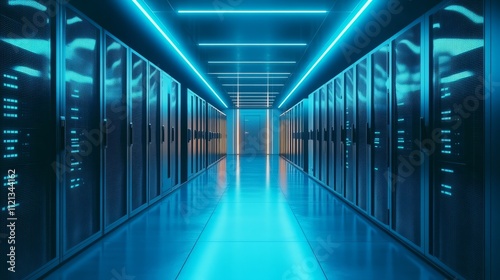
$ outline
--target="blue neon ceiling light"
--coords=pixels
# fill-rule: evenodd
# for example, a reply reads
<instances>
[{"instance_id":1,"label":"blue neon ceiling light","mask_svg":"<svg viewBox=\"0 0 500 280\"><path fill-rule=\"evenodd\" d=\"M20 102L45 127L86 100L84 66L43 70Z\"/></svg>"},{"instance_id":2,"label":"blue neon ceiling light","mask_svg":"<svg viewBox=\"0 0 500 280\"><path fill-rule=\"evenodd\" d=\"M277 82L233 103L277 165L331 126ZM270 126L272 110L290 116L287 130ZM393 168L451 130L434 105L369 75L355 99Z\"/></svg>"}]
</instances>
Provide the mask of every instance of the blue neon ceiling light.
<instances>
[{"instance_id":1,"label":"blue neon ceiling light","mask_svg":"<svg viewBox=\"0 0 500 280\"><path fill-rule=\"evenodd\" d=\"M356 14L342 30L334 40L327 48L323 53L310 68L296 85L290 92L277 108L281 108L283 105L289 98L298 88L311 73L323 59L338 42L347 31L361 15L368 7L374 0L367 0L366 2L360 9Z\"/></svg>"},{"instance_id":2,"label":"blue neon ceiling light","mask_svg":"<svg viewBox=\"0 0 500 280\"><path fill-rule=\"evenodd\" d=\"M290 77L282 76L276 76L266 77L262 76L262 77L253 76L247 77L249 76L238 77L240 76L219 76L218 79L287 79Z\"/></svg>"},{"instance_id":3,"label":"blue neon ceiling light","mask_svg":"<svg viewBox=\"0 0 500 280\"><path fill-rule=\"evenodd\" d=\"M228 107L220 97L205 79L194 66L187 58L160 26L146 10L138 1L139 0L131 0L138 8L144 15L153 25L167 41L181 57L189 66L203 82L227 109Z\"/></svg>"},{"instance_id":4,"label":"blue neon ceiling light","mask_svg":"<svg viewBox=\"0 0 500 280\"><path fill-rule=\"evenodd\" d=\"M199 43L198 46L215 47L219 46L222 47L245 46L251 47L270 46L284 47L291 46L307 46L307 44L305 43Z\"/></svg>"},{"instance_id":5,"label":"blue neon ceiling light","mask_svg":"<svg viewBox=\"0 0 500 280\"><path fill-rule=\"evenodd\" d=\"M293 61L208 61L209 64L294 64L297 62Z\"/></svg>"},{"instance_id":6,"label":"blue neon ceiling light","mask_svg":"<svg viewBox=\"0 0 500 280\"><path fill-rule=\"evenodd\" d=\"M238 72L227 72L225 73L209 73L207 74L214 75L268 75L266 74L273 75L290 75L291 73L284 72L278 73L280 72L242 72L244 73Z\"/></svg>"},{"instance_id":7,"label":"blue neon ceiling light","mask_svg":"<svg viewBox=\"0 0 500 280\"><path fill-rule=\"evenodd\" d=\"M178 14L222 14L220 13L229 14L325 14L329 12L325 10L219 10L215 9L213 10L178 10Z\"/></svg>"}]
</instances>

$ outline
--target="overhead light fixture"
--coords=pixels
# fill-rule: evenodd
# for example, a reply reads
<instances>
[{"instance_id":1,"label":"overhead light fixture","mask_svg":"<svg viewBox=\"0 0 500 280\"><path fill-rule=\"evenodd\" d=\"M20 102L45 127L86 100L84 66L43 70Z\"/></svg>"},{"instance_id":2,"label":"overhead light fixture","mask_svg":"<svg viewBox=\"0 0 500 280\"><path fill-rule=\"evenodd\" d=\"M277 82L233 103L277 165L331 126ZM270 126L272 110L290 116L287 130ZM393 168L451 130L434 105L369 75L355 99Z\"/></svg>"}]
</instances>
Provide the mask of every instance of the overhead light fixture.
<instances>
[{"instance_id":1,"label":"overhead light fixture","mask_svg":"<svg viewBox=\"0 0 500 280\"><path fill-rule=\"evenodd\" d=\"M209 64L294 64L297 62L293 61L208 61Z\"/></svg>"},{"instance_id":2,"label":"overhead light fixture","mask_svg":"<svg viewBox=\"0 0 500 280\"><path fill-rule=\"evenodd\" d=\"M259 100L267 98L267 96L263 95L259 96L239 96L240 99L259 99ZM233 95L229 97L233 98L237 98L239 97L235 95ZM277 98L274 96L269 96L270 100L271 99Z\"/></svg>"},{"instance_id":3,"label":"overhead light fixture","mask_svg":"<svg viewBox=\"0 0 500 280\"><path fill-rule=\"evenodd\" d=\"M289 75L292 73L283 72L279 73L275 72L274 73L256 72L248 72L244 73L232 72L227 72L225 73L208 73L208 75ZM241 76L240 78L242 78Z\"/></svg>"},{"instance_id":4,"label":"overhead light fixture","mask_svg":"<svg viewBox=\"0 0 500 280\"><path fill-rule=\"evenodd\" d=\"M224 84L221 86L235 86L246 87L250 87L267 86L284 86L284 84Z\"/></svg>"},{"instance_id":5,"label":"overhead light fixture","mask_svg":"<svg viewBox=\"0 0 500 280\"><path fill-rule=\"evenodd\" d=\"M243 46L253 47L268 46L284 47L291 46L307 46L307 44L305 43L200 43L197 45L202 46L209 46L207 47L216 46L224 47Z\"/></svg>"},{"instance_id":6,"label":"overhead light fixture","mask_svg":"<svg viewBox=\"0 0 500 280\"><path fill-rule=\"evenodd\" d=\"M215 9L213 10L178 10L178 14L325 14L329 12L325 10L221 10Z\"/></svg>"},{"instance_id":7,"label":"overhead light fixture","mask_svg":"<svg viewBox=\"0 0 500 280\"><path fill-rule=\"evenodd\" d=\"M229 76L219 76L218 79L269 79L287 79L290 77L282 76L264 77L247 77Z\"/></svg>"},{"instance_id":8,"label":"overhead light fixture","mask_svg":"<svg viewBox=\"0 0 500 280\"><path fill-rule=\"evenodd\" d=\"M183 53L179 48L167 34L164 30L148 12L143 5L140 4L138 0L131 0L137 7L142 13L152 24L159 32L163 37L174 49L179 55L202 81L208 88L219 100L227 109L228 107L220 97L196 68Z\"/></svg>"},{"instance_id":9,"label":"overhead light fixture","mask_svg":"<svg viewBox=\"0 0 500 280\"><path fill-rule=\"evenodd\" d=\"M228 94L233 95L240 94L238 95L253 94L258 94L265 95L269 94L267 92L228 92ZM268 92L272 95L276 95L280 93L278 92Z\"/></svg>"},{"instance_id":10,"label":"overhead light fixture","mask_svg":"<svg viewBox=\"0 0 500 280\"><path fill-rule=\"evenodd\" d=\"M244 73L234 72L227 72L225 73L209 73L207 74L214 75L289 75L292 73L282 72L268 72L270 73L264 72L248 72Z\"/></svg>"},{"instance_id":11,"label":"overhead light fixture","mask_svg":"<svg viewBox=\"0 0 500 280\"><path fill-rule=\"evenodd\" d=\"M277 108L281 108L283 105L289 98L298 88L311 73L323 59L338 42L343 36L347 31L361 15L368 7L374 0L367 0L365 3L358 11L355 15L346 25L333 41L325 50L322 54L299 81Z\"/></svg>"}]
</instances>

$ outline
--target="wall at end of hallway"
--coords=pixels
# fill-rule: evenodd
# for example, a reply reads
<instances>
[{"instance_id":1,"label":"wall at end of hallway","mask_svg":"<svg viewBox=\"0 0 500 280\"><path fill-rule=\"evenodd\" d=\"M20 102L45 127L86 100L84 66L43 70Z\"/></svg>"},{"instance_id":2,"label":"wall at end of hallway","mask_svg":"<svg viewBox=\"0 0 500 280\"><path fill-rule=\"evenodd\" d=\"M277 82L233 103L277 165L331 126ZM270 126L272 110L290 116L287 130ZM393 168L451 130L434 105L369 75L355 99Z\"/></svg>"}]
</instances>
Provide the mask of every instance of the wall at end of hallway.
<instances>
[{"instance_id":1,"label":"wall at end of hallway","mask_svg":"<svg viewBox=\"0 0 500 280\"><path fill-rule=\"evenodd\" d=\"M279 154L279 110L269 109L230 109L225 111L227 118L228 127L227 128L228 141L227 150L228 154L256 155L275 154ZM269 138L268 135L268 128L269 130Z\"/></svg>"}]
</instances>

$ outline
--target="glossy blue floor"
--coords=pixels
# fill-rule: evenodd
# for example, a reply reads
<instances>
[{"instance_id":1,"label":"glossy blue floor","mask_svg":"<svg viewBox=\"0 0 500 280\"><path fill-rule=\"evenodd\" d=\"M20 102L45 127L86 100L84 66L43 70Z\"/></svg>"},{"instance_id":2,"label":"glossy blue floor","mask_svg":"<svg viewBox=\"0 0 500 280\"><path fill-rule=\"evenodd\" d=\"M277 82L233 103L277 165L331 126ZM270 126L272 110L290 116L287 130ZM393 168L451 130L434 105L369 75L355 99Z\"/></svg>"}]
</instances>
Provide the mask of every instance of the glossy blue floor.
<instances>
[{"instance_id":1,"label":"glossy blue floor","mask_svg":"<svg viewBox=\"0 0 500 280\"><path fill-rule=\"evenodd\" d=\"M278 156L244 157L229 156L126 224L111 233L49 275L48 279L181 279L444 279L446 278L381 230L373 225L303 173Z\"/></svg>"}]
</instances>

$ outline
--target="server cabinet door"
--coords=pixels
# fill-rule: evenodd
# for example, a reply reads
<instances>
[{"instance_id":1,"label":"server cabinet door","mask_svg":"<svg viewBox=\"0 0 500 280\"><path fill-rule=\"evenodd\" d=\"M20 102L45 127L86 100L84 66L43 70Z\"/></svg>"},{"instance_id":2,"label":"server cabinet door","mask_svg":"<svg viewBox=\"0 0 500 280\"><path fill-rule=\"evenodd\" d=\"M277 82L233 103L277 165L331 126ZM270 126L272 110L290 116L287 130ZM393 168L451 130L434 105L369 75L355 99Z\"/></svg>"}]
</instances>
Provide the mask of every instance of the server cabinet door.
<instances>
[{"instance_id":1,"label":"server cabinet door","mask_svg":"<svg viewBox=\"0 0 500 280\"><path fill-rule=\"evenodd\" d=\"M149 72L149 92L148 96L149 102L148 101L149 110L148 139L148 175L149 199L151 200L157 197L161 194L160 173L159 169L160 167L161 138L160 117L160 91L161 75L160 70L152 65L150 65Z\"/></svg>"},{"instance_id":2,"label":"server cabinet door","mask_svg":"<svg viewBox=\"0 0 500 280\"><path fill-rule=\"evenodd\" d=\"M334 82L335 86L335 140L336 174L334 190L338 193L342 195L344 194L344 147L345 143L344 136L344 73L335 78Z\"/></svg>"},{"instance_id":3,"label":"server cabinet door","mask_svg":"<svg viewBox=\"0 0 500 280\"><path fill-rule=\"evenodd\" d=\"M170 107L169 114L169 118L170 128L168 132L170 141L169 150L170 161L169 176L171 179L171 187L177 186L180 182L179 180L180 158L180 142L179 134L180 126L179 128L180 96L180 92L181 90L180 85L176 80L171 79L169 87Z\"/></svg>"},{"instance_id":4,"label":"server cabinet door","mask_svg":"<svg viewBox=\"0 0 500 280\"><path fill-rule=\"evenodd\" d=\"M315 148L314 157L314 177L320 181L320 169L322 153L321 150L321 131L320 133L321 126L320 113L321 109L320 104L320 95L319 91L313 92L314 104L314 110L313 114L314 118L314 150Z\"/></svg>"},{"instance_id":5,"label":"server cabinet door","mask_svg":"<svg viewBox=\"0 0 500 280\"><path fill-rule=\"evenodd\" d=\"M336 169L336 165L335 136L335 120L336 122L335 113L335 107L334 82L329 82L327 85L327 95L328 127L327 125L328 133L328 163L329 161L327 174L328 180L328 186L333 189L335 188Z\"/></svg>"},{"instance_id":6,"label":"server cabinet door","mask_svg":"<svg viewBox=\"0 0 500 280\"><path fill-rule=\"evenodd\" d=\"M344 165L345 171L345 192L344 194L345 198L353 203L356 203L356 164L355 160L356 158L355 125L356 122L355 117L355 109L354 74L354 66L345 72L345 98L344 119L345 141Z\"/></svg>"},{"instance_id":7,"label":"server cabinet door","mask_svg":"<svg viewBox=\"0 0 500 280\"><path fill-rule=\"evenodd\" d=\"M25 16L29 19L41 11L29 5L10 5L10 1L0 1L0 92L1 96L0 123L2 130L0 135L2 187L0 189L0 206L4 210L0 212L2 224L2 241L0 247L1 279L24 279L56 258L56 194L56 172L63 177L69 167L65 160L56 162L56 143L54 122L56 118L51 85L51 64L52 56L50 47L52 40L51 34L52 18L48 19L44 28L40 28L32 38L13 39L12 34L22 35ZM7 224L11 222L15 223L16 242L15 247L17 265L14 273L9 271L8 257L10 245L7 238L10 233ZM71 153L65 153L67 158ZM45 8L40 2L40 7Z\"/></svg>"},{"instance_id":8,"label":"server cabinet door","mask_svg":"<svg viewBox=\"0 0 500 280\"><path fill-rule=\"evenodd\" d=\"M127 215L127 165L128 152L127 133L127 73L128 65L127 61L128 49L119 42L106 34L105 73L105 96L104 135L105 160L104 169L104 224L106 228Z\"/></svg>"},{"instance_id":9,"label":"server cabinet door","mask_svg":"<svg viewBox=\"0 0 500 280\"><path fill-rule=\"evenodd\" d=\"M328 161L328 128L327 130L328 124L328 114L327 107L328 103L327 96L327 87L325 84L320 90L320 106L321 110L320 115L320 122L321 126L320 131L321 140L320 138L321 147L320 151L321 157L321 170L320 174L321 176L321 180L324 184L328 184L328 175L327 171L329 162Z\"/></svg>"},{"instance_id":10,"label":"server cabinet door","mask_svg":"<svg viewBox=\"0 0 500 280\"><path fill-rule=\"evenodd\" d=\"M137 54L132 53L131 60L132 70L131 68L130 85L131 119L130 127L131 153L131 183L130 187L131 191L131 211L136 210L147 203L147 184L146 180L147 172L147 107L147 91L148 85L147 62Z\"/></svg>"},{"instance_id":11,"label":"server cabinet door","mask_svg":"<svg viewBox=\"0 0 500 280\"><path fill-rule=\"evenodd\" d=\"M187 160L188 168L188 173L187 175L189 179L192 176L194 168L193 153L193 122L194 102L195 102L193 93L191 93L188 89L188 95L187 100L188 98L187 111L188 109L187 116L187 137L186 141L188 142L188 156L187 154L188 162Z\"/></svg>"},{"instance_id":12,"label":"server cabinet door","mask_svg":"<svg viewBox=\"0 0 500 280\"><path fill-rule=\"evenodd\" d=\"M372 164L373 168L372 188L372 206L371 213L376 219L385 224L389 224L389 208L388 201L389 183L386 177L389 165L389 91L388 87L389 75L389 46L385 45L372 55L372 72L373 78L372 82L373 96L372 98L373 102L372 106L373 134Z\"/></svg>"},{"instance_id":13,"label":"server cabinet door","mask_svg":"<svg viewBox=\"0 0 500 280\"><path fill-rule=\"evenodd\" d=\"M197 173L198 172L200 168L199 163L200 163L199 159L200 155L199 134L199 129L200 125L199 118L200 114L199 113L201 99L197 96L195 96L194 111L194 118L193 116L194 126L193 128L194 132L194 147L193 151L194 155L194 169L193 173Z\"/></svg>"},{"instance_id":14,"label":"server cabinet door","mask_svg":"<svg viewBox=\"0 0 500 280\"><path fill-rule=\"evenodd\" d=\"M160 113L161 129L160 133L161 137L161 148L160 155L161 161L160 165L161 191L162 194L167 192L171 188L172 182L171 174L170 137L170 104L171 100L170 95L171 80L169 76L163 72L161 72L161 81L160 94L159 98L161 106L160 107Z\"/></svg>"},{"instance_id":15,"label":"server cabinet door","mask_svg":"<svg viewBox=\"0 0 500 280\"><path fill-rule=\"evenodd\" d=\"M207 167L206 160L206 151L207 147L206 134L206 125L207 127L206 118L206 108L207 104L204 100L202 103L202 112L201 116L202 120L201 139L202 151L202 169L204 169Z\"/></svg>"},{"instance_id":16,"label":"server cabinet door","mask_svg":"<svg viewBox=\"0 0 500 280\"><path fill-rule=\"evenodd\" d=\"M371 96L368 88L367 61L368 60L364 59L356 66L356 89L357 93L356 116L357 129L356 131L357 139L356 143L357 153L356 152L357 158L356 162L357 166L357 205L365 211L367 211L368 199L368 193L370 181L369 170L369 159L368 155L370 146L368 135L369 134L368 111L369 98Z\"/></svg>"},{"instance_id":17,"label":"server cabinet door","mask_svg":"<svg viewBox=\"0 0 500 280\"><path fill-rule=\"evenodd\" d=\"M421 110L422 96L421 85L422 78L421 71L421 25L418 24L401 35L393 43L393 103L393 120L392 146L393 176L389 179L392 187L392 228L417 246L421 245L421 206L423 185L422 180L424 174L421 167L425 159L417 144L421 141L422 124L423 120Z\"/></svg>"},{"instance_id":18,"label":"server cabinet door","mask_svg":"<svg viewBox=\"0 0 500 280\"><path fill-rule=\"evenodd\" d=\"M64 49L65 55L65 105L63 110L66 124L64 130L65 147L64 156L67 160L68 165L63 192L63 249L67 254L72 249L88 240L100 231L101 218L100 207L101 202L100 189L100 135L100 43L101 33L100 29L68 8L66 11ZM80 19L75 22L69 19Z\"/></svg>"},{"instance_id":19,"label":"server cabinet door","mask_svg":"<svg viewBox=\"0 0 500 280\"><path fill-rule=\"evenodd\" d=\"M431 29L432 61L434 80L432 101L434 114L432 118L433 129L441 130L440 141L436 141L435 150L432 157L433 174L431 184L432 204L431 215L432 219L431 230L431 253L448 266L467 279L484 279L485 231L484 132L485 127L484 110L485 106L484 77L485 60L484 45L484 1L466 1L458 0L451 2L441 10L431 16L431 26L440 27ZM432 145L424 148L432 150Z\"/></svg>"},{"instance_id":20,"label":"server cabinet door","mask_svg":"<svg viewBox=\"0 0 500 280\"><path fill-rule=\"evenodd\" d=\"M310 176L314 176L314 150L315 152L314 145L315 144L314 137L314 94L310 94L308 98L308 125L307 129L308 133L307 132L308 152L308 173Z\"/></svg>"}]
</instances>

